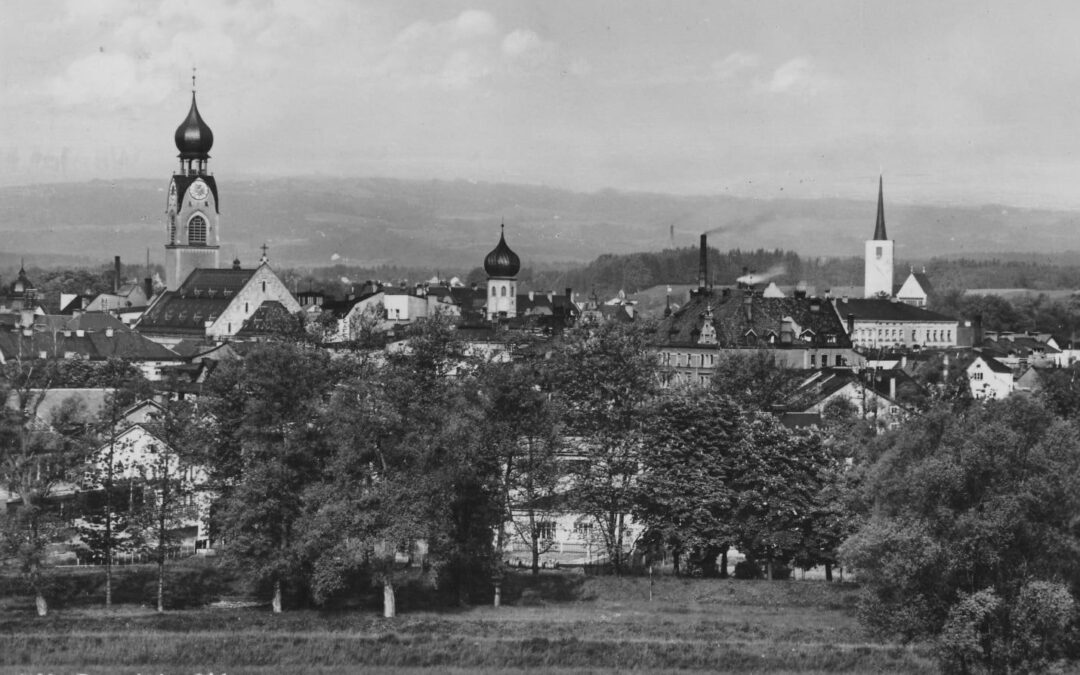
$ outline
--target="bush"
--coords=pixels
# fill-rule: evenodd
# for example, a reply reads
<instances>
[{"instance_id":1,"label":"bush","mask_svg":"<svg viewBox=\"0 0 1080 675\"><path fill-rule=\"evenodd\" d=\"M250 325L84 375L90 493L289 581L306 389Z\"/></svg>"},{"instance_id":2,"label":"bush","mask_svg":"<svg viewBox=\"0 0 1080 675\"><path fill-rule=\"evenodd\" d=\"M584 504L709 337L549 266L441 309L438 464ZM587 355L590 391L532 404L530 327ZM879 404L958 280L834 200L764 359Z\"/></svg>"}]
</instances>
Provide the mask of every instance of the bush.
<instances>
[{"instance_id":1,"label":"bush","mask_svg":"<svg viewBox=\"0 0 1080 675\"><path fill-rule=\"evenodd\" d=\"M737 579L761 579L763 575L761 567L756 561L748 560L743 560L736 564L734 568L734 577Z\"/></svg>"},{"instance_id":2,"label":"bush","mask_svg":"<svg viewBox=\"0 0 1080 675\"><path fill-rule=\"evenodd\" d=\"M787 565L780 563L774 563L772 569L772 580L790 580L792 573L792 569Z\"/></svg>"}]
</instances>

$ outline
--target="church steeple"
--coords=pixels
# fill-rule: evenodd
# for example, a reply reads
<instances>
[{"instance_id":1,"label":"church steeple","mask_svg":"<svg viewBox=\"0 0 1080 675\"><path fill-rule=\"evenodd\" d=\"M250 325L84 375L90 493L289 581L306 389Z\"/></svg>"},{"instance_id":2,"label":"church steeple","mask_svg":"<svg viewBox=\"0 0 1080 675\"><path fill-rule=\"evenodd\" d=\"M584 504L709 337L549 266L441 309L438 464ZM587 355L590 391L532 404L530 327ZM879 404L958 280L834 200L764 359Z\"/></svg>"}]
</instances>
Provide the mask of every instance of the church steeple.
<instances>
[{"instance_id":1,"label":"church steeple","mask_svg":"<svg viewBox=\"0 0 1080 675\"><path fill-rule=\"evenodd\" d=\"M219 196L215 178L207 169L209 152L213 145L213 133L200 114L195 97L195 79L193 70L191 105L187 116L174 132L174 140L179 153L179 169L173 176L169 189L166 213L166 289L175 291L194 269L219 267Z\"/></svg>"},{"instance_id":2,"label":"church steeple","mask_svg":"<svg viewBox=\"0 0 1080 675\"><path fill-rule=\"evenodd\" d=\"M873 240L883 241L888 239L886 233L883 200L883 178L879 173L879 190L877 206L877 218Z\"/></svg>"},{"instance_id":3,"label":"church steeple","mask_svg":"<svg viewBox=\"0 0 1080 675\"><path fill-rule=\"evenodd\" d=\"M864 298L889 298L894 295L893 280L894 242L888 239L886 234L883 201L883 178L879 174L879 189L875 230L873 238L866 241L865 255Z\"/></svg>"}]
</instances>

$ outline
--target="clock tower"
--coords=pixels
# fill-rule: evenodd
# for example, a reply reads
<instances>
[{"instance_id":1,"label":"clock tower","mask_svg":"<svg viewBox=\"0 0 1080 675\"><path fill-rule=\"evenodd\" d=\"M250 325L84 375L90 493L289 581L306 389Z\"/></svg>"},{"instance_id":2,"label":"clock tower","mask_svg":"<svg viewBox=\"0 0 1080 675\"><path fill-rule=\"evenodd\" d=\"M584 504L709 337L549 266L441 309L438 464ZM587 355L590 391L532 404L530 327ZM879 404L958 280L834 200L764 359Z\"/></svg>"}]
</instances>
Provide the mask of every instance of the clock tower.
<instances>
[{"instance_id":1,"label":"clock tower","mask_svg":"<svg viewBox=\"0 0 1080 675\"><path fill-rule=\"evenodd\" d=\"M219 268L219 226L218 191L214 177L207 169L210 150L213 144L213 133L201 117L196 104L193 75L192 101L188 115L176 130L174 140L179 152L179 169L173 176L169 187L166 214L166 290L177 290L191 272L198 268Z\"/></svg>"}]
</instances>

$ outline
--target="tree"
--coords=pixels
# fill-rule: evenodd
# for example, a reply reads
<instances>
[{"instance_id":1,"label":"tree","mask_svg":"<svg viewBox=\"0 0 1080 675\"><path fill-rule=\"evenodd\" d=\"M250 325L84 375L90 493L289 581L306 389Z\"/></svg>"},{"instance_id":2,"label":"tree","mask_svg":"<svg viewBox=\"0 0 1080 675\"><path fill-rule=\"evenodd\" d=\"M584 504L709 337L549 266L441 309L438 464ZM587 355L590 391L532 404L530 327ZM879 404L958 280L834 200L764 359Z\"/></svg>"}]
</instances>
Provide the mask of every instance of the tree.
<instances>
[{"instance_id":1,"label":"tree","mask_svg":"<svg viewBox=\"0 0 1080 675\"><path fill-rule=\"evenodd\" d=\"M483 407L477 402L473 363L447 321L434 318L409 327L406 346L389 354L385 364L366 363L363 371L343 381L335 390L328 412L332 451L323 479L310 487L303 528L307 542L306 557L312 561L312 589L317 601L325 601L346 586L351 574L369 574L384 591L384 616L396 615L396 584L407 566L400 558L419 559L428 577L437 577L442 569L454 567L460 575L470 569L488 571L493 563L491 535L499 519L498 463L480 453L476 430L482 427Z\"/></svg>"},{"instance_id":2,"label":"tree","mask_svg":"<svg viewBox=\"0 0 1080 675\"><path fill-rule=\"evenodd\" d=\"M561 412L549 393L541 390L541 376L532 363L493 363L481 370L480 379L486 390L488 409L485 418L485 447L502 468L500 499L502 515L497 533L496 551L501 554L507 543L506 523L510 523L511 531L530 549L532 574L539 574L540 556L553 545L547 523L564 507L559 487L562 474L560 421Z\"/></svg>"},{"instance_id":3,"label":"tree","mask_svg":"<svg viewBox=\"0 0 1080 675\"><path fill-rule=\"evenodd\" d=\"M152 414L145 426L159 442L148 447L151 455L149 464L138 467L144 498L140 511L134 514L139 520L146 540L155 542L155 559L157 567L157 587L156 600L158 613L165 611L165 566L169 549L173 544L173 534L176 528L182 525L189 511L186 507L194 492L194 453L192 449L198 436L199 414L191 402L166 398L158 412ZM115 446L109 452L115 452Z\"/></svg>"},{"instance_id":4,"label":"tree","mask_svg":"<svg viewBox=\"0 0 1080 675\"><path fill-rule=\"evenodd\" d=\"M217 524L228 544L225 553L250 575L256 584L268 584L273 588L272 605L275 613L282 611L282 584L302 577L295 524L305 509L304 495L307 487L323 473L327 452L323 423L323 408L338 379L326 352L298 343L262 343L251 349L243 359L222 364L208 383L207 411L212 422L212 453L203 460L210 467L215 485L222 492L220 520Z\"/></svg>"},{"instance_id":5,"label":"tree","mask_svg":"<svg viewBox=\"0 0 1080 675\"><path fill-rule=\"evenodd\" d=\"M749 410L770 411L774 405L785 403L793 392L801 374L776 361L775 354L767 350L751 350L742 352L727 351L718 354L711 385L713 390L732 397L739 406Z\"/></svg>"},{"instance_id":6,"label":"tree","mask_svg":"<svg viewBox=\"0 0 1080 675\"><path fill-rule=\"evenodd\" d=\"M692 558L700 562L704 576L713 576L716 572L715 560L719 554L723 560L719 572L721 577L727 577L726 553L738 534L733 518L738 497L732 487L736 451L743 413L730 397L711 392L684 391L658 401L649 414L641 465L641 476L635 491L634 516L653 537L675 549L676 559L684 552L693 554Z\"/></svg>"},{"instance_id":7,"label":"tree","mask_svg":"<svg viewBox=\"0 0 1080 675\"><path fill-rule=\"evenodd\" d=\"M1064 602L1056 589L1031 584L1064 582L1074 596L1080 579L1074 560L1080 541L1075 525L1080 519L1080 435L1074 424L1057 419L1038 402L1023 396L973 407L963 416L941 409L930 412L918 425L908 425L882 439L864 489L871 509L867 523L841 548L842 559L856 568L865 589L862 618L874 630L908 639L939 636L945 666L966 673L974 662L991 672L1037 669L1041 659L1059 655L1064 646L1058 619ZM1043 624L1019 619L1039 615ZM1023 649L1014 641L1023 635Z\"/></svg>"},{"instance_id":8,"label":"tree","mask_svg":"<svg viewBox=\"0 0 1080 675\"><path fill-rule=\"evenodd\" d=\"M572 459L567 462L570 485L568 497L573 506L594 519L603 538L609 561L616 573L621 573L626 549L627 516L633 507L634 488L643 444L643 410L659 389L658 361L648 347L654 328L646 323L626 324L606 321L597 325L583 325L566 332L554 349L546 368L549 387L565 411Z\"/></svg>"},{"instance_id":9,"label":"tree","mask_svg":"<svg viewBox=\"0 0 1080 675\"><path fill-rule=\"evenodd\" d=\"M116 540L114 529L115 518L113 501L119 468L116 459L122 413L126 407L150 395L151 391L149 383L137 369L124 367L109 360L108 382L116 387L107 397L98 421L97 442L105 441L103 449L89 466L89 472L92 482L99 484L103 490L104 501L100 522L102 531L99 543L104 560L106 576L105 593L105 606L112 607L112 583L113 551ZM85 533L88 538L97 539L92 526ZM126 530L126 518L121 529ZM92 521L99 520L91 516Z\"/></svg>"},{"instance_id":10,"label":"tree","mask_svg":"<svg viewBox=\"0 0 1080 675\"><path fill-rule=\"evenodd\" d=\"M766 575L771 580L774 562L790 562L798 552L807 548L808 533L812 530L819 505L820 494L826 483L829 470L835 466L836 460L816 432L793 431L786 428L772 415L751 411L744 418L739 433L740 439L734 454L736 460L732 467L731 489L737 494L733 520L736 525L735 545L749 556L765 562Z\"/></svg>"},{"instance_id":11,"label":"tree","mask_svg":"<svg viewBox=\"0 0 1080 675\"><path fill-rule=\"evenodd\" d=\"M36 374L33 366L17 362L8 366L0 396L5 403L0 410L0 485L6 493L19 499L16 506L2 514L2 542L6 555L17 560L22 578L33 593L38 614L44 616L49 609L45 595L48 561L47 546L60 537L64 529L62 520L58 518L52 500L54 489L80 474L85 461L85 445L79 433L83 425L73 423L71 404L62 406L57 417L51 420L41 420L38 412L50 384L38 389L31 387ZM73 436L65 437L58 432L57 426L73 432Z\"/></svg>"}]
</instances>

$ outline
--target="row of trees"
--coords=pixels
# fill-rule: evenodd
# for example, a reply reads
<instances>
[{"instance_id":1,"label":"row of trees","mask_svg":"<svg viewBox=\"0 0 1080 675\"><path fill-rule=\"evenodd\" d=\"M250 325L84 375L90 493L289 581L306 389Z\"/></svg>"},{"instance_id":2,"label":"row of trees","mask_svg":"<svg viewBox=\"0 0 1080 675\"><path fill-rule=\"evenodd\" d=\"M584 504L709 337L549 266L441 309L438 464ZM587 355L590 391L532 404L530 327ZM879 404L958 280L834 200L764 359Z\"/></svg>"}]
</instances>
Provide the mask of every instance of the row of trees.
<instances>
[{"instance_id":1,"label":"row of trees","mask_svg":"<svg viewBox=\"0 0 1080 675\"><path fill-rule=\"evenodd\" d=\"M763 355L723 359L710 389L660 389L656 358L647 351L648 327L610 324L573 329L557 341L528 346L532 358L510 362L478 358L443 321L415 325L405 349L334 356L304 343L270 343L252 347L244 358L220 364L197 402L165 402L155 430L184 464L202 466L218 499L211 525L227 556L282 608L291 595L326 604L371 581L383 589L385 613L393 615L401 579L419 573L464 603L498 589L503 546L514 536L530 545L534 568L545 543L544 512L568 510L591 520L615 572L626 568L632 547L648 561L668 550L705 575L727 570L724 554L732 545L770 570L781 564L853 566L866 592L862 612L868 627L907 639L936 638L943 664L959 672L1037 670L1074 651L1075 555L1080 549L1080 387L1077 367L1055 371L1043 394L988 403L973 402L947 383L932 388L925 412L886 434L842 405L829 406L821 430L792 432L764 411L787 396L794 378ZM65 412L47 429L28 423L28 409L8 406L0 425L4 483L21 502L4 517L4 545L33 586L46 574L46 545L64 536L45 517L50 488L88 466L74 417ZM164 551L173 472L167 462L152 485L158 552ZM100 449L115 425L101 424L93 446ZM20 371L26 383L43 381L38 371ZM629 542L630 517L645 535Z\"/></svg>"},{"instance_id":2,"label":"row of trees","mask_svg":"<svg viewBox=\"0 0 1080 675\"><path fill-rule=\"evenodd\" d=\"M817 502L837 463L818 436L793 433L756 409L757 402L717 390L702 399L691 391L661 390L657 361L647 348L651 327L608 324L570 331L558 341L529 346L532 358L511 362L474 356L447 323L436 319L416 325L405 349L333 356L302 341L254 345L242 359L220 363L196 402L165 400L150 427L176 461L157 468L145 490L150 515L135 515L119 495L131 488L130 473L117 472L117 418L126 403L145 394L146 383L117 363L96 368L98 378L121 388L96 423L73 426L28 424L32 411L13 412L3 427L15 440L3 444L5 462L25 467L47 464L56 472L39 485L19 480L17 469L4 470L5 485L25 503L14 514L45 513L55 497L48 489L95 469L96 511L85 518L109 570L114 549L136 529L163 569L169 529L192 487L180 480L187 466L206 470L206 489L217 496L210 527L229 557L270 594L277 610L289 594L327 603L367 577L384 586L387 610L393 612L394 587L411 558L429 578L464 599L500 576L501 553L514 538L529 547L534 571L549 542L551 513L581 513L616 573L626 568L630 551L646 547L628 535L646 528L653 557L663 544L706 574L716 572L713 560L734 544L766 561L832 561L837 541L823 546L810 542L823 528L812 524L822 508ZM71 365L50 377L30 368L11 372L8 381L44 389L63 378L85 381L88 367ZM47 544L66 536L58 520L56 530L35 539L36 562L26 578L36 580ZM50 440L19 461L17 436L46 433ZM726 524L721 531L685 514L701 503ZM701 467L716 464L703 476L691 476L688 452ZM793 448L806 455L796 462L785 459ZM742 396L745 383L729 392Z\"/></svg>"}]
</instances>

